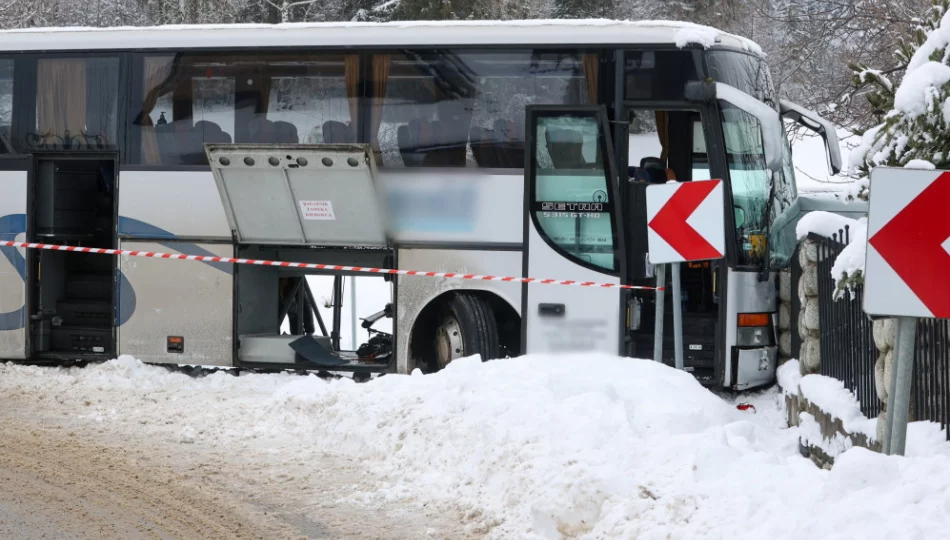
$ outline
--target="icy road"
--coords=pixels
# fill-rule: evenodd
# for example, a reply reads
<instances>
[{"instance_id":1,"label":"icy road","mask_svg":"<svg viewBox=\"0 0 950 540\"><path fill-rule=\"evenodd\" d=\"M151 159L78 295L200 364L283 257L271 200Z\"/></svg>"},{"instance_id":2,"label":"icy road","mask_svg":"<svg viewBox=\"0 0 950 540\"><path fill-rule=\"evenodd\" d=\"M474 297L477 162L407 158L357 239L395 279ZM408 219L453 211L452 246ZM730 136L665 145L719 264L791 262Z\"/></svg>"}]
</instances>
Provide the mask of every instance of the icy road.
<instances>
[{"instance_id":1,"label":"icy road","mask_svg":"<svg viewBox=\"0 0 950 540\"><path fill-rule=\"evenodd\" d=\"M486 363L467 358L432 376L389 376L364 384L289 375L216 375L195 379L126 358L82 369L53 369L0 365L0 537L113 538L738 538L937 538L950 529L950 449L937 443L907 458L885 457L856 448L844 453L832 471L820 470L797 453L797 430L785 428L779 393L770 391L750 397L756 412L741 410L700 387L689 375L646 361L590 356L535 357Z\"/></svg>"}]
</instances>

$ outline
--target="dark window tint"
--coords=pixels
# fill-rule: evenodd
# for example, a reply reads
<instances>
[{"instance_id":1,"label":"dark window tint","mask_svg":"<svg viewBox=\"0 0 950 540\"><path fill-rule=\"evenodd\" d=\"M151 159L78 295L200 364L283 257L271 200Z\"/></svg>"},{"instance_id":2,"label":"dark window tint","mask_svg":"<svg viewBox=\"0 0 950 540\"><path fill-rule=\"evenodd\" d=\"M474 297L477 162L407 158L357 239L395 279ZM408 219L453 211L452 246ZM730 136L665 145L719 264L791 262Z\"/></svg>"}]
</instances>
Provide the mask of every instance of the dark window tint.
<instances>
[{"instance_id":1,"label":"dark window tint","mask_svg":"<svg viewBox=\"0 0 950 540\"><path fill-rule=\"evenodd\" d=\"M374 55L372 67L371 141L380 164L387 167L460 167L523 168L525 155L524 138L525 106L533 104L584 104L596 101L598 78L598 55L573 52L541 51L468 51L436 50L432 51L405 51L398 54Z\"/></svg>"},{"instance_id":2,"label":"dark window tint","mask_svg":"<svg viewBox=\"0 0 950 540\"><path fill-rule=\"evenodd\" d=\"M27 144L34 149L95 150L116 147L118 79L118 58L83 57L79 58L46 58L37 60L36 129L27 134Z\"/></svg>"},{"instance_id":3,"label":"dark window tint","mask_svg":"<svg viewBox=\"0 0 950 540\"><path fill-rule=\"evenodd\" d=\"M730 85L776 108L777 102L769 69L765 61L753 55L730 51L708 51L706 55L710 78L715 81Z\"/></svg>"},{"instance_id":4,"label":"dark window tint","mask_svg":"<svg viewBox=\"0 0 950 540\"><path fill-rule=\"evenodd\" d=\"M625 100L680 100L684 98L685 86L687 82L697 80L696 56L689 50L649 50L643 51L631 50L625 52Z\"/></svg>"},{"instance_id":5,"label":"dark window tint","mask_svg":"<svg viewBox=\"0 0 950 540\"><path fill-rule=\"evenodd\" d=\"M140 163L154 165L198 165L207 163L203 143L336 143L356 141L359 86L359 61L357 55L311 54L255 55L233 55L181 54L145 57L142 64L142 105L133 122L140 139Z\"/></svg>"},{"instance_id":6,"label":"dark window tint","mask_svg":"<svg viewBox=\"0 0 950 540\"><path fill-rule=\"evenodd\" d=\"M12 136L14 74L13 61L10 59L0 59L0 154L6 154L15 153Z\"/></svg>"}]
</instances>

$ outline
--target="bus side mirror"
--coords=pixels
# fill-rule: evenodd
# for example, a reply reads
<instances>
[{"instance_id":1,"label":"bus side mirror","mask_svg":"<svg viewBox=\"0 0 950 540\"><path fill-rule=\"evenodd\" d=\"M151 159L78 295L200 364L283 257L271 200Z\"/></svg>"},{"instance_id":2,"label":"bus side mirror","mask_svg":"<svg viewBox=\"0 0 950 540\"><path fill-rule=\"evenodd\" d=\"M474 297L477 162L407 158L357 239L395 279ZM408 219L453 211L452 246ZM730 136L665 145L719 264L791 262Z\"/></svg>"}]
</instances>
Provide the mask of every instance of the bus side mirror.
<instances>
[{"instance_id":1,"label":"bus side mirror","mask_svg":"<svg viewBox=\"0 0 950 540\"><path fill-rule=\"evenodd\" d=\"M829 169L832 175L836 175L841 171L842 163L839 140L835 126L816 113L799 105L782 99L780 105L782 116L791 120L819 135L823 138L828 159Z\"/></svg>"}]
</instances>

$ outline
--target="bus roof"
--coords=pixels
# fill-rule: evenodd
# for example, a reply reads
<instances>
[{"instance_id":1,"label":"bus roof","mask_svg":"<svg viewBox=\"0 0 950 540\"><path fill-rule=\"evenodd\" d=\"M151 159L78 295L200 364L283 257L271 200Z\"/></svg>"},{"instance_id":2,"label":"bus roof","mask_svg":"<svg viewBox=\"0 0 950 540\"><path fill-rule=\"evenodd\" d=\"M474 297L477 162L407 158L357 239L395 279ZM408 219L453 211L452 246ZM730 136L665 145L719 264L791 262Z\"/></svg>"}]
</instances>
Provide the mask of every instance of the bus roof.
<instances>
[{"instance_id":1,"label":"bus roof","mask_svg":"<svg viewBox=\"0 0 950 540\"><path fill-rule=\"evenodd\" d=\"M31 28L0 31L0 51L51 51L216 49L286 47L374 47L548 45L579 46L657 44L670 44L678 46L732 47L763 55L761 48L752 41L710 27L681 22L663 21L621 21L594 19L586 20L458 21L417 21L378 23L358 22L212 25L173 25L150 27L115 27Z\"/></svg>"}]
</instances>

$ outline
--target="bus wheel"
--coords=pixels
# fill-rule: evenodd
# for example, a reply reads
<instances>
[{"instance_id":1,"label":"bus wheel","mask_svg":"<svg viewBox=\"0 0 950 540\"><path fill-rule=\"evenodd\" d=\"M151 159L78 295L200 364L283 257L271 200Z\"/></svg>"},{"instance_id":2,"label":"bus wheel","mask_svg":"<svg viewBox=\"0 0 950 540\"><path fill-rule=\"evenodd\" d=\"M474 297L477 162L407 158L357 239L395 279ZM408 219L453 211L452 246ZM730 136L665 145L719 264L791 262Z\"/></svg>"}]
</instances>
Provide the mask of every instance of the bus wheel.
<instances>
[{"instance_id":1,"label":"bus wheel","mask_svg":"<svg viewBox=\"0 0 950 540\"><path fill-rule=\"evenodd\" d=\"M478 354L484 360L497 359L500 355L499 334L497 321L494 312L486 301L478 296L468 293L457 293L444 305L435 334L435 369L440 370L456 359Z\"/></svg>"}]
</instances>

